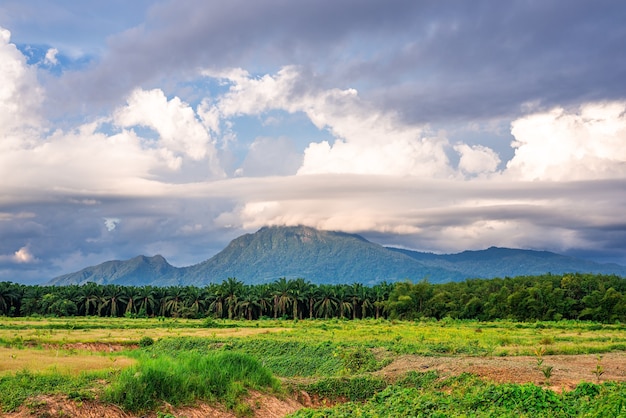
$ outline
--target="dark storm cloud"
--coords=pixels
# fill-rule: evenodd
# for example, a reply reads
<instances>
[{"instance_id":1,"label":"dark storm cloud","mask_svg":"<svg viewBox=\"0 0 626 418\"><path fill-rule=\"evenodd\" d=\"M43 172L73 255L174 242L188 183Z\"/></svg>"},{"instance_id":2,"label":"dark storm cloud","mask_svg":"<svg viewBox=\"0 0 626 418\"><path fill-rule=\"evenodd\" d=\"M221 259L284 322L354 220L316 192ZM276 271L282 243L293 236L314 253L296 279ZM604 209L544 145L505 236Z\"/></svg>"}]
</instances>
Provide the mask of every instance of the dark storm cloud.
<instances>
[{"instance_id":1,"label":"dark storm cloud","mask_svg":"<svg viewBox=\"0 0 626 418\"><path fill-rule=\"evenodd\" d=\"M166 2L151 8L145 24L111 37L107 54L87 74L68 74L61 84L79 86L72 91L81 98L83 94L105 102L135 86L148 83L173 72L195 71L199 67L243 67L253 72L272 71L284 64L296 64L309 69L330 85L363 87L362 96L402 111L408 119L419 122L459 118L487 118L518 114L523 103L547 106L585 101L624 98L624 89L617 88L626 77L626 28L626 4L614 1L508 1L439 2L425 1L302 1L271 0L260 2L206 2L202 1Z\"/></svg>"}]
</instances>

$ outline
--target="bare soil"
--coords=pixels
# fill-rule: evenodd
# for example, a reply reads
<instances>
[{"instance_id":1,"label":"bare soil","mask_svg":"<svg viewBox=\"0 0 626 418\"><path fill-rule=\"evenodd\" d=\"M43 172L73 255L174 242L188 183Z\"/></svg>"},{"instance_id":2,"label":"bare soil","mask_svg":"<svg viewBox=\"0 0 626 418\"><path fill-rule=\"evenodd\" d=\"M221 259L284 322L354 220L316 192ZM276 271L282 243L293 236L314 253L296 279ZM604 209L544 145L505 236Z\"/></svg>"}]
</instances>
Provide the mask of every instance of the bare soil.
<instances>
[{"instance_id":1,"label":"bare soil","mask_svg":"<svg viewBox=\"0 0 626 418\"><path fill-rule=\"evenodd\" d=\"M445 376L455 375L468 372L498 383L524 383L531 382L538 385L546 385L545 377L538 367L536 357L528 356L504 357L430 357L407 355L397 358L388 366L376 373L392 381L399 378L409 371L421 371L436 370ZM8 418L24 418L48 416L99 418L137 418L137 415L128 414L113 405L107 405L94 401L77 401L69 400L62 396L42 396L28 401L19 411L3 415ZM594 373L599 362L596 355L556 355L543 357L542 366L553 366L549 388L558 392L571 390L581 382L598 382L597 377ZM247 401L256 418L275 418L282 417L304 407L316 407L322 405L330 405L328 401L312 396L304 392L294 394L292 398L282 398L257 392L251 391ZM174 408L166 406L163 412L190 418L235 418L234 414L221 407L201 403L192 407ZM599 363L604 371L599 381L626 381L626 353L603 354ZM141 417L157 417L156 412Z\"/></svg>"},{"instance_id":2,"label":"bare soil","mask_svg":"<svg viewBox=\"0 0 626 418\"><path fill-rule=\"evenodd\" d=\"M468 372L498 383L526 383L531 382L538 385L546 384L546 378L537 365L537 357L529 356L501 357L429 357L406 355L397 358L389 365L377 373L392 380L399 377L412 370L421 371L436 370L445 375L457 375L464 372ZM598 359L596 355L555 355L543 356L542 367L553 366L552 374L549 380L549 386L553 391L573 390L580 382L598 382L597 376L593 373L599 364L603 371L599 381L626 381L626 353L610 353L602 355L598 364Z\"/></svg>"}]
</instances>

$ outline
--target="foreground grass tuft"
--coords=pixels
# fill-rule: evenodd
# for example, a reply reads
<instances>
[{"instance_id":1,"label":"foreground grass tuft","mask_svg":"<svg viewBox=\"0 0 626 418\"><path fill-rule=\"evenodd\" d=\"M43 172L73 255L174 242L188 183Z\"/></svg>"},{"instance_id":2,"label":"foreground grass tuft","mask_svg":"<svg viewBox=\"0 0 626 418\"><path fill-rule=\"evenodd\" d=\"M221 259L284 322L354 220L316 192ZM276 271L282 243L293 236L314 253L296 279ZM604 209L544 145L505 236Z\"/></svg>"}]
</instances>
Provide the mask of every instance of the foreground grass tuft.
<instances>
[{"instance_id":1,"label":"foreground grass tuft","mask_svg":"<svg viewBox=\"0 0 626 418\"><path fill-rule=\"evenodd\" d=\"M247 355L239 353L221 352L202 354L195 352L184 352L176 356L162 355L155 358L144 358L139 360L139 364L122 371L118 377L106 390L104 398L128 411L137 412L155 410L163 401L175 406L191 404L198 400L213 402L223 402L228 408L235 409L248 388L279 390L279 382L258 361Z\"/></svg>"}]
</instances>

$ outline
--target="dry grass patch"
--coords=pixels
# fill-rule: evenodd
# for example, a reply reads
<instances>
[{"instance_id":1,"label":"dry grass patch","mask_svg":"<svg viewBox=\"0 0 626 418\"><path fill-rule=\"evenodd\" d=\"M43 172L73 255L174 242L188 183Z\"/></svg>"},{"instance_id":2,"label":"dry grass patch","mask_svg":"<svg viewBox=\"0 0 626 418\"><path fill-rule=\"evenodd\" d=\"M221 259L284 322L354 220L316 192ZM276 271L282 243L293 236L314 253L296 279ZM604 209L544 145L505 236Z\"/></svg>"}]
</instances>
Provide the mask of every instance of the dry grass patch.
<instances>
[{"instance_id":1,"label":"dry grass patch","mask_svg":"<svg viewBox=\"0 0 626 418\"><path fill-rule=\"evenodd\" d=\"M24 370L32 372L55 372L76 375L82 372L110 369L119 369L127 367L135 363L135 360L121 356L109 356L100 354L76 353L71 351L63 350L24 349L6 348L0 348L0 376Z\"/></svg>"},{"instance_id":2,"label":"dry grass patch","mask_svg":"<svg viewBox=\"0 0 626 418\"><path fill-rule=\"evenodd\" d=\"M77 329L59 330L25 329L21 330L9 329L0 329L0 340L6 341L15 345L22 345L33 346L45 344L68 344L97 342L105 344L136 344L143 336L148 336L156 340L165 337L194 337L217 338L233 338L286 331L291 329L278 327L272 328L218 328L214 329L208 328L154 328L150 329L129 327L125 329Z\"/></svg>"}]
</instances>

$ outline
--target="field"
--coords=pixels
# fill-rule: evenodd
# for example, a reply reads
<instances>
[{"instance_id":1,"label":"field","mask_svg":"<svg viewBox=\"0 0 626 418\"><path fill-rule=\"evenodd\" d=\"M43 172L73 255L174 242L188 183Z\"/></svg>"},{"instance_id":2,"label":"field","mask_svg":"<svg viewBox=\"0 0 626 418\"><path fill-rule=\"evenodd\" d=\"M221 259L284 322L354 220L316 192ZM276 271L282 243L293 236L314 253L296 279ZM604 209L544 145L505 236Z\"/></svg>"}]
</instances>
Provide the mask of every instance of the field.
<instances>
[{"instance_id":1,"label":"field","mask_svg":"<svg viewBox=\"0 0 626 418\"><path fill-rule=\"evenodd\" d=\"M112 417L155 416L311 416L478 416L626 416L626 325L576 321L540 322L485 322L447 319L418 321L360 320L274 320L238 321L203 319L143 318L0 318L0 408L7 417L52 416L108 416Z\"/></svg>"}]
</instances>

